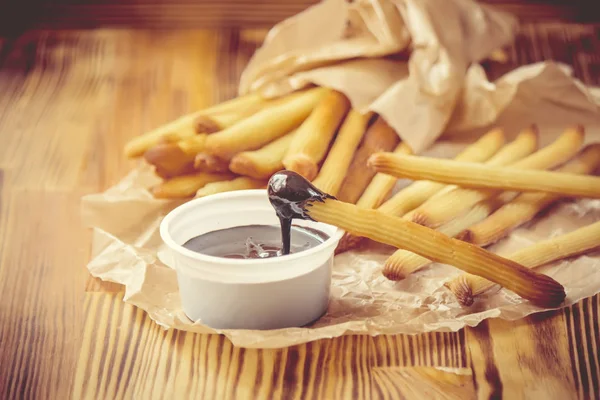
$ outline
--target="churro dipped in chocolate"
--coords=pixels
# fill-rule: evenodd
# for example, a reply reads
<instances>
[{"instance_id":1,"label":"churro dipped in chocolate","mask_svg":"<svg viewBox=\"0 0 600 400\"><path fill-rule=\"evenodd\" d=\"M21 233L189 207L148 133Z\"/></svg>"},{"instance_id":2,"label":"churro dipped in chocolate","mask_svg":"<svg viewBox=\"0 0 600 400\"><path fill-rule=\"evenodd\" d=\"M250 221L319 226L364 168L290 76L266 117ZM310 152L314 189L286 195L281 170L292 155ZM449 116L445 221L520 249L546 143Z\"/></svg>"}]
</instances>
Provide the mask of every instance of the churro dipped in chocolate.
<instances>
[{"instance_id":1,"label":"churro dipped in chocolate","mask_svg":"<svg viewBox=\"0 0 600 400\"><path fill-rule=\"evenodd\" d=\"M455 237L461 233L465 226L471 226L483 220L512 198L512 193L504 193L498 196L479 203L461 215L436 229L438 231L450 237ZM421 269L432 263L430 259L403 249L398 249L387 259L382 270L382 274L387 278L394 281L399 281L406 278L408 275ZM406 214L404 219L411 220L411 218Z\"/></svg>"},{"instance_id":2,"label":"churro dipped in chocolate","mask_svg":"<svg viewBox=\"0 0 600 400\"><path fill-rule=\"evenodd\" d=\"M439 183L430 181L417 181L397 193L378 207L378 210L391 215L402 216L420 205L433 196L443 191L449 190L453 187ZM504 132L500 129L494 129L483 136L474 143L468 146L454 158L456 160L463 161L482 162L487 160L495 154L504 145L505 139ZM363 239L348 232L343 237L335 252L339 253L350 250L357 247ZM391 178L395 182L397 178L381 173L382 180L390 183ZM371 202L366 200L360 206L363 208L374 208L379 205L368 206ZM404 154L408 154L406 146L397 153ZM370 190L368 196L371 197L374 193ZM384 190L388 186L382 186ZM377 189L373 187L373 191ZM389 178L382 178L386 176Z\"/></svg>"},{"instance_id":3,"label":"churro dipped in chocolate","mask_svg":"<svg viewBox=\"0 0 600 400\"><path fill-rule=\"evenodd\" d=\"M291 171L282 171L273 175L269 182L268 189L269 199L282 223L282 232L287 231L287 235L282 235L289 248L289 227L293 218L308 219L330 224L358 235L411 251L436 261L456 266L466 272L478 275L497 283L540 306L553 307L563 302L565 295L564 288L556 281L544 275L536 273L513 261L508 260L476 246L450 238L441 233L403 219L384 214L379 211L363 209L351 204L341 202L321 191L301 176Z\"/></svg>"},{"instance_id":4,"label":"churro dipped in chocolate","mask_svg":"<svg viewBox=\"0 0 600 400\"><path fill-rule=\"evenodd\" d=\"M339 191L351 162L353 156L365 132L367 126L372 116L372 113L362 114L355 110L350 110L344 121L334 142L313 184L320 189L335 196Z\"/></svg>"},{"instance_id":5,"label":"churro dipped in chocolate","mask_svg":"<svg viewBox=\"0 0 600 400\"><path fill-rule=\"evenodd\" d=\"M357 202L376 174L375 170L371 168L367 168L367 161L370 156L378 152L385 152L394 150L397 147L400 140L396 132L387 124L383 118L377 117L373 123L367 130L362 141L355 154L337 197L342 201L354 204ZM397 179L393 178L395 183ZM403 147L408 149L408 146Z\"/></svg>"},{"instance_id":6,"label":"churro dipped in chocolate","mask_svg":"<svg viewBox=\"0 0 600 400\"><path fill-rule=\"evenodd\" d=\"M350 102L343 94L329 89L326 95L325 95L298 129L299 134L294 137L283 160L285 168L299 173L311 181L317 176L318 170L318 166L325 156L329 147L330 143L342 121L350 108Z\"/></svg>"},{"instance_id":7,"label":"churro dipped in chocolate","mask_svg":"<svg viewBox=\"0 0 600 400\"><path fill-rule=\"evenodd\" d=\"M531 246L518 251L509 256L508 258L519 263L528 268L535 268L551 262L577 255L580 255L586 252L600 247L600 221L593 224L578 229L569 233L539 242ZM461 305L468 306L472 305L476 296L495 286L495 284L484 278L469 274L463 274L445 283L445 286L451 290Z\"/></svg>"}]
</instances>

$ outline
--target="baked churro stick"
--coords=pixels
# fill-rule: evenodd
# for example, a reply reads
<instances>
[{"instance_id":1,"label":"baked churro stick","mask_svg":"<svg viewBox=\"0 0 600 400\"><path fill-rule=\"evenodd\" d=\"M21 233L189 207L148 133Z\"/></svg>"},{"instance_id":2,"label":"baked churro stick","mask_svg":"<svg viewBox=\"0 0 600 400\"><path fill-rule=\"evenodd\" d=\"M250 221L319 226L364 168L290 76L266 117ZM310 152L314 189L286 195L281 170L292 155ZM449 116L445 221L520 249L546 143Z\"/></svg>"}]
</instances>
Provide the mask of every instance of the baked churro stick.
<instances>
[{"instance_id":1,"label":"baked churro stick","mask_svg":"<svg viewBox=\"0 0 600 400\"><path fill-rule=\"evenodd\" d=\"M366 130L368 124L373 114L371 113L362 114L355 110L350 110L343 122L338 134L313 184L322 190L335 196L339 191L346 175L353 156Z\"/></svg>"},{"instance_id":2,"label":"baked churro stick","mask_svg":"<svg viewBox=\"0 0 600 400\"><path fill-rule=\"evenodd\" d=\"M505 259L476 246L450 238L441 233L411 222L373 210L363 209L351 204L340 202L323 193L299 175L291 171L283 171L275 174L270 179L268 188L269 198L282 222L288 222L293 218L309 219L333 225L358 235L411 251L436 261L456 266L466 272L479 275L497 283L540 306L551 307L559 305L565 298L564 287L551 278L527 269L516 262Z\"/></svg>"},{"instance_id":3,"label":"baked churro stick","mask_svg":"<svg viewBox=\"0 0 600 400\"><path fill-rule=\"evenodd\" d=\"M441 232L452 237L459 233L464 229L484 219L503 204L515 197L516 193L503 193L502 195L485 202L479 203L465 212L449 210L449 221L437 228ZM513 141L504 147L484 164L489 165L505 165L524 158L536 150L537 146L537 130L534 126L526 129ZM405 250L399 249L386 260L382 273L390 280L400 280L429 264L430 260ZM415 215L422 215L433 207L443 207L445 198L462 189L457 188L434 197L410 212L404 215L404 219L423 224ZM421 212L416 214L417 210Z\"/></svg>"},{"instance_id":4,"label":"baked churro stick","mask_svg":"<svg viewBox=\"0 0 600 400\"><path fill-rule=\"evenodd\" d=\"M465 226L470 226L481 221L491 214L497 209L512 198L512 193L504 193L499 196L479 203L455 219L443 225L436 230L448 236L453 237L462 232ZM386 278L395 281L399 281L406 278L410 274L419 270L432 263L431 260L419 255L406 250L398 249L386 261L383 268L382 273ZM403 218L409 220L411 218Z\"/></svg>"},{"instance_id":5,"label":"baked churro stick","mask_svg":"<svg viewBox=\"0 0 600 400\"><path fill-rule=\"evenodd\" d=\"M259 110L244 110L237 113L223 114L211 116L201 115L194 120L193 127L196 134L205 133L214 133L233 125Z\"/></svg>"},{"instance_id":6,"label":"baked churro stick","mask_svg":"<svg viewBox=\"0 0 600 400\"><path fill-rule=\"evenodd\" d=\"M360 208L371 209L379 207L385 200L393 189L397 181L397 178L381 173L377 173L373 178L364 192L356 204ZM335 251L336 255L357 247L363 238L352 235L346 232L341 238ZM400 143L396 148L395 152L403 154L411 154L412 152L409 146L404 143Z\"/></svg>"},{"instance_id":7,"label":"baked churro stick","mask_svg":"<svg viewBox=\"0 0 600 400\"><path fill-rule=\"evenodd\" d=\"M153 147L162 143L169 143L195 135L194 122L198 116L195 112L194 114L185 116L177 120L154 130L133 138L125 145L124 152L127 158L132 158L141 156L147 151Z\"/></svg>"},{"instance_id":8,"label":"baked churro stick","mask_svg":"<svg viewBox=\"0 0 600 400\"><path fill-rule=\"evenodd\" d=\"M556 158L547 157L551 152L546 148L539 152L509 167L498 167L478 164L409 156L403 156L381 153L372 157L370 161L377 169L396 176L409 177L413 179L434 179L441 182L477 189L489 189L556 192L578 197L595 197L599 195L600 188L591 187L598 182L597 178L574 176L553 172L530 170L536 168L546 168L554 166L558 163ZM568 149L561 147L556 142L552 145L563 158L572 157L579 143L572 143ZM499 190L479 190L483 195L477 196L477 201L495 194Z\"/></svg>"},{"instance_id":9,"label":"baked churro stick","mask_svg":"<svg viewBox=\"0 0 600 400\"><path fill-rule=\"evenodd\" d=\"M145 151L158 144L164 141L171 142L186 138L192 136L197 133L210 133L223 128L229 126L256 111L261 107L272 101L263 97L257 93L253 93L245 96L239 97L200 111L188 114L179 118L178 119L132 139L126 145L124 151L127 157L131 158L143 155ZM198 132L199 128L203 132Z\"/></svg>"},{"instance_id":10,"label":"baked churro stick","mask_svg":"<svg viewBox=\"0 0 600 400\"><path fill-rule=\"evenodd\" d=\"M229 165L229 169L237 174L251 177L257 179L268 179L274 173L284 168L282 161L297 130L295 130L279 138L259 149L251 151L242 152L235 155L232 159Z\"/></svg>"},{"instance_id":11,"label":"baked churro stick","mask_svg":"<svg viewBox=\"0 0 600 400\"><path fill-rule=\"evenodd\" d=\"M241 109L252 108L264 105L270 102L271 100L262 96L260 93L254 92L227 100L200 111L200 114L205 115L215 115L232 112L235 112Z\"/></svg>"},{"instance_id":12,"label":"baked churro stick","mask_svg":"<svg viewBox=\"0 0 600 400\"><path fill-rule=\"evenodd\" d=\"M212 155L204 153L200 153L195 156L194 163L194 168L199 171L210 172L229 172L229 163L226 161Z\"/></svg>"},{"instance_id":13,"label":"baked churro stick","mask_svg":"<svg viewBox=\"0 0 600 400\"><path fill-rule=\"evenodd\" d=\"M378 170L400 177L407 177L411 179L430 179L469 188L511 190L530 192L544 192L561 194L570 197L600 198L600 177L580 176L574 176L570 174L546 171L524 170L512 167L493 167L468 163L459 163L452 161L429 159L411 156L404 156L394 155L394 166L390 169L386 161L390 156L378 159L374 164Z\"/></svg>"},{"instance_id":14,"label":"baked churro stick","mask_svg":"<svg viewBox=\"0 0 600 400\"><path fill-rule=\"evenodd\" d=\"M243 151L256 149L284 135L294 129L304 121L319 102L325 92L323 88L316 88L290 95L283 101L260 111L232 126L219 132L207 136L203 145L204 151L229 161L236 154Z\"/></svg>"},{"instance_id":15,"label":"baked churro stick","mask_svg":"<svg viewBox=\"0 0 600 400\"><path fill-rule=\"evenodd\" d=\"M428 199L446 187L443 183L428 181L421 181L413 183L399 192L393 197L380 206L379 210L385 213L401 216L420 205ZM457 161L478 163L487 161L491 157L505 144L505 137L502 129L494 129L485 135L476 142L465 149L453 159Z\"/></svg>"},{"instance_id":16,"label":"baked churro stick","mask_svg":"<svg viewBox=\"0 0 600 400\"><path fill-rule=\"evenodd\" d=\"M232 191L266 188L267 182L263 180L258 180L247 177L239 177L231 180L208 183L196 192L196 197L203 197L214 194Z\"/></svg>"},{"instance_id":17,"label":"baked churro stick","mask_svg":"<svg viewBox=\"0 0 600 400\"><path fill-rule=\"evenodd\" d=\"M413 221L433 228L445 223L460 213L481 201L498 194L501 191L471 189L465 188L458 188L447 193L442 197L431 199L413 211ZM583 132L571 129L560 136L556 141L537 152L509 166L522 169L545 169L554 167L563 163L576 154L583 142ZM495 163L495 165L507 165L504 163ZM518 194L514 192L513 199Z\"/></svg>"},{"instance_id":18,"label":"baked churro stick","mask_svg":"<svg viewBox=\"0 0 600 400\"><path fill-rule=\"evenodd\" d=\"M531 246L518 251L509 256L508 258L528 268L534 268L562 259L581 254L600 247L600 221L584 227L583 227L569 233L539 242ZM461 305L466 306L472 305L474 301L474 297L492 288L495 284L482 277L469 274L463 274L445 283L445 286L451 290Z\"/></svg>"},{"instance_id":19,"label":"baked churro stick","mask_svg":"<svg viewBox=\"0 0 600 400\"><path fill-rule=\"evenodd\" d=\"M193 197L199 189L203 187L208 183L232 179L234 175L226 173L214 173L200 172L195 174L180 176L167 180L156 186L151 191L154 197L166 199L183 198Z\"/></svg>"},{"instance_id":20,"label":"baked churro stick","mask_svg":"<svg viewBox=\"0 0 600 400\"><path fill-rule=\"evenodd\" d=\"M392 151L399 142L399 137L393 129L387 124L383 118L378 117L374 122L367 130L362 142L356 152L337 197L342 201L355 204L359 199L376 174L374 169L366 167L368 158L375 153L385 151ZM404 148L409 148L405 144ZM398 179L394 178L394 182Z\"/></svg>"},{"instance_id":21,"label":"baked churro stick","mask_svg":"<svg viewBox=\"0 0 600 400\"><path fill-rule=\"evenodd\" d=\"M436 198L431 199L409 213L404 217L418 223L431 227L437 227L442 232L451 236L464 235L463 230L487 217L500 206L513 200L518 194L517 192L509 192L501 193L497 191L481 190L458 188L454 190ZM580 144L582 137L574 132L567 132L553 144L514 164L529 167L544 167L562 163L564 159L574 153ZM398 250L387 259L382 274L392 280L400 280L431 263L431 261L403 250ZM467 217L478 215L482 218L478 221ZM511 151L510 146L506 146L503 150ZM492 159L488 165L495 161L496 165L501 163ZM518 138L511 144L519 144ZM505 158L502 162L510 161ZM462 213L457 219L453 218ZM465 209L471 209L465 213Z\"/></svg>"},{"instance_id":22,"label":"baked churro stick","mask_svg":"<svg viewBox=\"0 0 600 400\"><path fill-rule=\"evenodd\" d=\"M198 154L205 151L205 147L206 139L208 135L206 134L196 134L198 135L183 139L175 144L186 154L193 157Z\"/></svg>"},{"instance_id":23,"label":"baked churro stick","mask_svg":"<svg viewBox=\"0 0 600 400\"><path fill-rule=\"evenodd\" d=\"M410 177L412 179L432 179L449 184L454 184L465 187L523 191L528 192L542 192L562 194L569 197L600 198L600 178L587 176L572 176L572 174L544 171L522 170L512 167L492 167L470 163L459 163L452 161L444 161L440 163L434 159L424 159L419 157L394 155L399 162L392 173L396 176ZM388 168L384 167L380 170L390 173ZM405 172L398 172L401 168Z\"/></svg>"},{"instance_id":24,"label":"baked churro stick","mask_svg":"<svg viewBox=\"0 0 600 400\"><path fill-rule=\"evenodd\" d=\"M371 209L379 207L387 198L395 185L398 179L387 174L377 173L373 178L362 195L359 199L356 205L362 208ZM394 153L403 154L413 154L411 149L406 143L400 143L395 149Z\"/></svg>"},{"instance_id":25,"label":"baked churro stick","mask_svg":"<svg viewBox=\"0 0 600 400\"><path fill-rule=\"evenodd\" d=\"M349 100L342 94L333 90L329 90L305 121L298 128L299 134L295 136L283 160L285 168L299 173L311 181L317 176L318 170L318 165L326 155L330 142L334 136L343 119L350 107Z\"/></svg>"},{"instance_id":26,"label":"baked churro stick","mask_svg":"<svg viewBox=\"0 0 600 400\"><path fill-rule=\"evenodd\" d=\"M481 246L485 246L495 242L505 236L518 226L530 220L541 211L563 197L561 194L539 193L523 193L513 201L503 206L486 219L464 231L459 235L461 240ZM560 172L572 174L591 174L600 164L600 144L593 144L586 147L581 154L557 170Z\"/></svg>"},{"instance_id":27,"label":"baked churro stick","mask_svg":"<svg viewBox=\"0 0 600 400\"><path fill-rule=\"evenodd\" d=\"M155 167L155 171L157 175L165 179L180 175L188 174L194 171L194 157L186 154L175 144L159 144L151 148L144 153L144 157L147 162Z\"/></svg>"},{"instance_id":28,"label":"baked churro stick","mask_svg":"<svg viewBox=\"0 0 600 400\"><path fill-rule=\"evenodd\" d=\"M399 192L380 206L378 210L385 213L393 215L402 216L411 210L417 207L431 197L448 186L436 182L426 181L419 181L413 183ZM503 131L500 129L494 129L481 137L478 141L470 145L455 157L456 160L465 161L481 162L485 161L495 154L504 144L505 138ZM356 247L360 244L362 238L350 233L345 233L341 240L336 250L338 254Z\"/></svg>"}]
</instances>

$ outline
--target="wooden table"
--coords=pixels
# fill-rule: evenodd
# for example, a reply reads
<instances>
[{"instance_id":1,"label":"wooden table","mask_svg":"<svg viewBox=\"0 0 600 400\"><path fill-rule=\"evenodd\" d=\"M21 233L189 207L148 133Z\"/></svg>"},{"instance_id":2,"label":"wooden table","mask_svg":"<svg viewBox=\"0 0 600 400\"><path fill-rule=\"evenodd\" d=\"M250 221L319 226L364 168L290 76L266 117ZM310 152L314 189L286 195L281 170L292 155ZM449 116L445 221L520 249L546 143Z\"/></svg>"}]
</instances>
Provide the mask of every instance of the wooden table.
<instances>
[{"instance_id":1,"label":"wooden table","mask_svg":"<svg viewBox=\"0 0 600 400\"><path fill-rule=\"evenodd\" d=\"M122 157L121 148L129 138L180 115L234 95L239 74L265 32L233 29L149 31L119 30L68 31L29 31L13 39L0 41L0 399L119 398L395 398L467 398L548 399L597 398L600 394L600 296L594 296L562 311L536 315L514 323L495 320L455 333L438 333L414 336L348 336L280 350L246 350L233 348L223 337L162 330L141 311L122 302L123 288L91 279L84 267L89 258L90 233L80 225L79 200L82 194L100 191L115 183L133 166ZM569 63L586 83L600 85L600 26L548 24L524 26L510 53L509 63L490 67L495 76L520 64L552 58ZM432 367L453 367L457 373L443 372Z\"/></svg>"}]
</instances>

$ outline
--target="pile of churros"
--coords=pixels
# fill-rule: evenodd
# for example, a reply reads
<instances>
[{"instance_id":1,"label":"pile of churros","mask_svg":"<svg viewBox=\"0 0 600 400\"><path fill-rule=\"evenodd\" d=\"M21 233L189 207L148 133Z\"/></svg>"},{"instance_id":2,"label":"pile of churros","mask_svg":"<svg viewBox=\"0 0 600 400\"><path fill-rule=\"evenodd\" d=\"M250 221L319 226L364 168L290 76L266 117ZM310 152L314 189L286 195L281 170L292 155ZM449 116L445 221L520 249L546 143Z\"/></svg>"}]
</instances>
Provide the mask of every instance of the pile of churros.
<instances>
[{"instance_id":1,"label":"pile of churros","mask_svg":"<svg viewBox=\"0 0 600 400\"><path fill-rule=\"evenodd\" d=\"M362 196L361 204L378 203L395 184L395 178L378 176L374 170L366 167L368 158L376 152L396 150L399 154L410 154L410 149L400 142L397 134L381 119L371 113L363 114L352 108L347 97L337 91L318 87L313 87L270 100L258 94L245 95L185 116L133 139L125 147L125 155L130 158L142 157L152 166L162 182L150 190L154 197L164 199L189 198L235 190L264 188L271 174L283 169L295 171L326 191L354 204ZM370 185L375 176L376 183Z\"/></svg>"},{"instance_id":2,"label":"pile of churros","mask_svg":"<svg viewBox=\"0 0 600 400\"><path fill-rule=\"evenodd\" d=\"M188 115L131 140L125 147L125 153L129 158L142 157L152 166L163 182L150 189L154 197L166 199L201 197L221 192L265 187L270 176L283 169L297 172L321 190L336 197L340 202L354 204L361 210L377 210L373 217L387 213L400 229L413 229L413 224L403 225L407 221L426 227L427 231L413 232L419 240L430 234L432 239L422 246L442 246L446 236L480 247L493 244L561 199L576 197L600 198L600 178L592 176L600 163L600 143L583 147L584 135L582 126L569 128L551 144L538 149L538 132L535 126L527 127L509 144L502 129L493 129L466 148L452 160L435 159L413 155L411 150L380 116L355 110L344 95L331 89L312 87L277 98L266 98L258 94L245 95ZM571 233L542 242L511 255L506 258L530 269L600 247L600 222ZM383 273L389 280L400 280L435 261L448 260L461 254L442 254L434 261L400 247L385 263ZM486 265L472 265L475 275L465 274L446 283L462 305L472 305L475 296L496 285L482 277L495 271L484 271ZM348 229L336 250L337 254L359 247L365 239ZM410 179L414 182L392 195L398 178ZM528 282L518 281L510 284L527 293ZM527 278L508 276L494 281L522 280ZM478 263L477 253L472 253L472 263Z\"/></svg>"}]
</instances>

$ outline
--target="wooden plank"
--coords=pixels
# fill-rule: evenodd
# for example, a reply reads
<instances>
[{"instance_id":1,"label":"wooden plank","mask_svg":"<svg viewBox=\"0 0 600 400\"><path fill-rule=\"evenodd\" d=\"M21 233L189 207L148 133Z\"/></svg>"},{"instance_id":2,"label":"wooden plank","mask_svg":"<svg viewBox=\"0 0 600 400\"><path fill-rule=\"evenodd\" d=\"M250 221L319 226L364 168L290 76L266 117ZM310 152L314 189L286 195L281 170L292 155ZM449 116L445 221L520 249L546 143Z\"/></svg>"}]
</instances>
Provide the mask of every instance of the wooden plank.
<instances>
[{"instance_id":1,"label":"wooden plank","mask_svg":"<svg viewBox=\"0 0 600 400\"><path fill-rule=\"evenodd\" d=\"M477 385L479 398L499 398L522 399L528 398L565 399L572 398L577 393L571 379L565 372L569 370L569 360L567 338L561 313L548 318L534 317L518 321L513 323L494 319L482 324L474 329L467 329L467 342L474 374Z\"/></svg>"},{"instance_id":2,"label":"wooden plank","mask_svg":"<svg viewBox=\"0 0 600 400\"><path fill-rule=\"evenodd\" d=\"M166 331L150 320L142 310L122 302L122 293L86 293L84 304L86 319L73 392L73 398L187 398L192 393L193 397L206 398L336 398L375 398L372 372L393 367L414 365L418 357L437 360L436 348L432 346L422 347L416 343L426 343L425 336L346 336L332 340L323 340L289 348L272 350L234 348L224 336L192 334L180 331ZM449 368L461 368L463 362L458 354L464 354L463 340L449 340L445 350L457 357L449 357L433 364ZM398 357L385 357L385 353L404 354Z\"/></svg>"},{"instance_id":3,"label":"wooden plank","mask_svg":"<svg viewBox=\"0 0 600 400\"><path fill-rule=\"evenodd\" d=\"M87 277L87 273L82 267L90 256L87 247L90 237L80 226L78 212L79 192L69 192L19 191L5 188L0 213L0 369L0 398L51 398L58 394L70 393L72 385L81 337L81 327L83 323L83 293L81 289Z\"/></svg>"},{"instance_id":4,"label":"wooden plank","mask_svg":"<svg viewBox=\"0 0 600 400\"><path fill-rule=\"evenodd\" d=\"M0 121L3 132L14 132L0 136L0 165L12 168L15 172L14 180L22 187L70 188L79 185L101 190L119 180L134 164L122 156L121 149L129 138L176 118L181 115L211 104L214 83L209 77L214 74L214 58L216 51L214 34L206 31L191 31L174 33L111 31L77 32L35 32L17 39L6 59L6 68L25 70L25 74L19 86L11 85L12 76L5 68L0 77L0 86L8 89L0 100Z\"/></svg>"},{"instance_id":5,"label":"wooden plank","mask_svg":"<svg viewBox=\"0 0 600 400\"><path fill-rule=\"evenodd\" d=\"M114 0L98 2L84 2L69 0L28 0L12 5L2 15L11 16L4 28L10 23L29 28L72 29L110 27L167 29L213 28L234 28L269 27L297 13L318 2L317 0L295 0L282 2L274 0L227 0L217 1L203 0L199 1L181 0L174 1L158 0L135 1L131 0ZM593 1L580 1L576 2L560 1L543 2L522 0L487 0L482 2L492 4L500 10L514 14L523 21L533 21L538 22L551 20L565 22L600 22L600 15L593 12Z\"/></svg>"},{"instance_id":6,"label":"wooden plank","mask_svg":"<svg viewBox=\"0 0 600 400\"><path fill-rule=\"evenodd\" d=\"M464 400L476 398L476 392L471 369L467 368L460 368L451 370L431 367L392 367L390 368L377 368L373 369L374 380L376 384L377 397L383 399L417 399L428 400L432 399L441 400Z\"/></svg>"},{"instance_id":7,"label":"wooden plank","mask_svg":"<svg viewBox=\"0 0 600 400\"><path fill-rule=\"evenodd\" d=\"M488 62L484 64L488 72L489 77L493 80L510 71L522 65L543 61L551 60L572 66L574 75L589 85L600 85L600 24L581 25L577 24L543 23L539 24L523 24L514 42L505 49L508 56L507 63Z\"/></svg>"},{"instance_id":8,"label":"wooden plank","mask_svg":"<svg viewBox=\"0 0 600 400\"><path fill-rule=\"evenodd\" d=\"M575 386L581 398L592 398L600 395L600 314L599 310L600 300L600 296L596 295L566 309L564 313L564 322L567 335L571 369Z\"/></svg>"},{"instance_id":9,"label":"wooden plank","mask_svg":"<svg viewBox=\"0 0 600 400\"><path fill-rule=\"evenodd\" d=\"M499 398L522 399L532 398L561 399L593 398L599 394L598 382L600 378L599 369L598 308L599 296L597 295L561 312L538 314L513 322L492 319L473 329L467 329L467 342L479 398Z\"/></svg>"},{"instance_id":10,"label":"wooden plank","mask_svg":"<svg viewBox=\"0 0 600 400\"><path fill-rule=\"evenodd\" d=\"M85 290L87 292L121 292L124 290L124 286L116 283L111 282L103 281L99 278L89 277L86 283Z\"/></svg>"}]
</instances>

